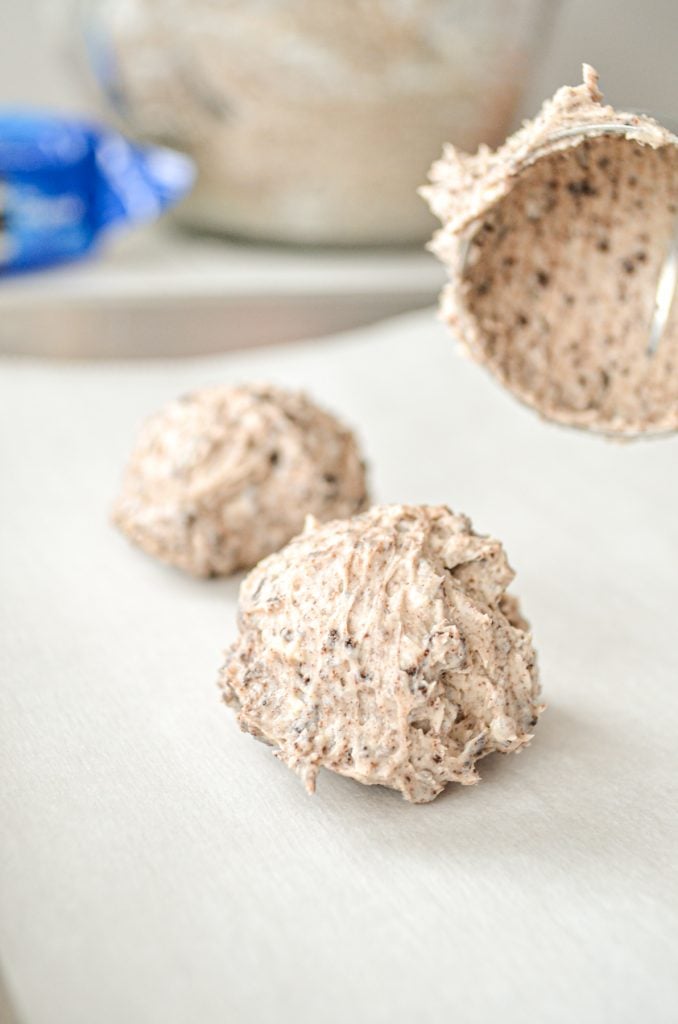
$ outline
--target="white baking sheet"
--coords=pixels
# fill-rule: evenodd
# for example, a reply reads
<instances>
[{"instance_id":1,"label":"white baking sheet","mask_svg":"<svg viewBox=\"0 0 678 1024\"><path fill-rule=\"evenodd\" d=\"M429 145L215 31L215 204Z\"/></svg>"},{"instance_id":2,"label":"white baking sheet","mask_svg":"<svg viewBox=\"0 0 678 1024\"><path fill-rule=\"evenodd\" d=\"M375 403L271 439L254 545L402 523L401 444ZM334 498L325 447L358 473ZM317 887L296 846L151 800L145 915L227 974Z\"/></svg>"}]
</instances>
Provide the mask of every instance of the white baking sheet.
<instances>
[{"instance_id":1,"label":"white baking sheet","mask_svg":"<svg viewBox=\"0 0 678 1024\"><path fill-rule=\"evenodd\" d=\"M429 311L328 341L196 360L77 365L8 360L0 365L2 594L0 947L9 991L24 1024L270 1024L439 1022L670 1022L678 1013L676 847L678 664L678 439L623 446L545 425L460 357ZM254 377L303 386L358 426L372 463L374 495L382 502L447 502L504 541L517 574L515 588L533 625L548 707L528 752L484 762L480 787L451 789L430 806L408 806L396 794L322 774L315 799L263 746L240 733L214 687L222 650L233 637L238 580L199 582L157 565L128 546L107 524L107 508L139 419L167 399L194 386Z\"/></svg>"}]
</instances>

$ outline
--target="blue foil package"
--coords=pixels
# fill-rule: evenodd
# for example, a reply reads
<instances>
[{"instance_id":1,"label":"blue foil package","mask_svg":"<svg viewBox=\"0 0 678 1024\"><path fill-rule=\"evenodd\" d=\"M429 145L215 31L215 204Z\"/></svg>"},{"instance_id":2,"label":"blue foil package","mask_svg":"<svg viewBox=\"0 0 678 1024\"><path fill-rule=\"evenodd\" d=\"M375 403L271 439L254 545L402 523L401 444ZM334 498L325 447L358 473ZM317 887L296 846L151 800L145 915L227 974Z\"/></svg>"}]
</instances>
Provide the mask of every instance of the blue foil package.
<instances>
[{"instance_id":1,"label":"blue foil package","mask_svg":"<svg viewBox=\"0 0 678 1024\"><path fill-rule=\"evenodd\" d=\"M0 274L31 269L81 257L94 249L103 235L112 228L153 219L178 200L190 189L194 179L194 166L188 157L167 148L135 145L111 129L70 118L19 111L0 112Z\"/></svg>"}]
</instances>

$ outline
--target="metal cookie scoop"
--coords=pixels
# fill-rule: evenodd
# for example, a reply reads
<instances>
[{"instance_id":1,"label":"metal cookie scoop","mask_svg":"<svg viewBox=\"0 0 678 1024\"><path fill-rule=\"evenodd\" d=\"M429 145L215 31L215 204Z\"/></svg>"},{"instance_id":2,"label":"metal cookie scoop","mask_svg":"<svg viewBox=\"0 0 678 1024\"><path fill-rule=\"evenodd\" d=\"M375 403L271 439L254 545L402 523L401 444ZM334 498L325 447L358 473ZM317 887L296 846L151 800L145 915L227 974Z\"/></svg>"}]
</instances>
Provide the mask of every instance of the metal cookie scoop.
<instances>
[{"instance_id":1,"label":"metal cookie scoop","mask_svg":"<svg viewBox=\"0 0 678 1024\"><path fill-rule=\"evenodd\" d=\"M658 276L653 311L648 330L647 355L651 357L655 355L663 336L675 298L678 281L678 215L675 216L672 235ZM532 150L528 159L523 162L523 167L531 164L541 157L553 153L553 144L565 139L574 137L595 138L602 136L621 136L642 142L647 139L647 129L643 124L601 123L594 124L580 123L553 132L542 145ZM466 269L469 255L475 235L461 240L460 263L460 271L463 276ZM678 146L678 136L674 135L675 145Z\"/></svg>"},{"instance_id":2,"label":"metal cookie scoop","mask_svg":"<svg viewBox=\"0 0 678 1024\"><path fill-rule=\"evenodd\" d=\"M676 296L676 288L678 281L678 216L674 221L673 234L658 277L654 308L649 330L647 353L651 357L656 353L668 322L672 306Z\"/></svg>"},{"instance_id":3,"label":"metal cookie scoop","mask_svg":"<svg viewBox=\"0 0 678 1024\"><path fill-rule=\"evenodd\" d=\"M648 356L653 356L656 352L664 332L675 296L678 279L678 216L674 218L673 233L658 277L654 308L649 327L647 351ZM583 124L569 127L553 134L550 141L556 142L561 139L579 135L590 138L602 135L618 135L643 141L643 136L647 136L647 132L643 125L625 125L613 123L595 125L595 127ZM678 137L674 136L677 147Z\"/></svg>"},{"instance_id":4,"label":"metal cookie scoop","mask_svg":"<svg viewBox=\"0 0 678 1024\"><path fill-rule=\"evenodd\" d=\"M515 397L550 421L621 439L678 432L678 304L675 300L678 275L678 127L636 112L618 111L604 103L595 69L584 64L582 85L563 87L495 151L483 145L473 155L448 145L430 170L430 184L420 191L442 224L429 246L449 269L449 281L441 296L441 315L465 353L488 370Z\"/></svg>"}]
</instances>

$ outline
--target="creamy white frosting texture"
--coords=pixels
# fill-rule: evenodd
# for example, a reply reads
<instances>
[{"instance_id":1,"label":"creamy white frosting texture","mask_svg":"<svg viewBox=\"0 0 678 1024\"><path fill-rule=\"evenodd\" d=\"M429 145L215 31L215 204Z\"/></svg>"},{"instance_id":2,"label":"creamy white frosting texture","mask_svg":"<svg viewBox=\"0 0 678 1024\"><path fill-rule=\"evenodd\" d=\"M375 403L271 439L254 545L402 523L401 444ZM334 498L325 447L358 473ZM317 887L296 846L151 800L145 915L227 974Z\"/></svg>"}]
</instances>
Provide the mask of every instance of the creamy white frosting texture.
<instances>
[{"instance_id":1,"label":"creamy white frosting texture","mask_svg":"<svg viewBox=\"0 0 678 1024\"><path fill-rule=\"evenodd\" d=\"M241 728L272 745L276 756L301 776L311 793L321 766L366 784L379 784L399 790L408 801L424 803L435 798L448 782L477 783L476 761L491 753L517 751L529 742L540 711L538 677L530 633L514 599L505 592L514 575L498 540L475 534L468 519L442 506L383 506L352 518L320 525L311 520L304 533L258 565L243 582L240 596L239 637L228 653L219 679L226 703L235 710Z\"/></svg>"},{"instance_id":2,"label":"creamy white frosting texture","mask_svg":"<svg viewBox=\"0 0 678 1024\"><path fill-rule=\"evenodd\" d=\"M365 468L356 440L350 430L302 394L263 385L207 388L172 402L144 424L131 457L113 513L114 521L132 541L154 556L198 576L223 575L249 567L284 544L301 529L308 512L322 520L350 515L363 508L367 500Z\"/></svg>"}]
</instances>

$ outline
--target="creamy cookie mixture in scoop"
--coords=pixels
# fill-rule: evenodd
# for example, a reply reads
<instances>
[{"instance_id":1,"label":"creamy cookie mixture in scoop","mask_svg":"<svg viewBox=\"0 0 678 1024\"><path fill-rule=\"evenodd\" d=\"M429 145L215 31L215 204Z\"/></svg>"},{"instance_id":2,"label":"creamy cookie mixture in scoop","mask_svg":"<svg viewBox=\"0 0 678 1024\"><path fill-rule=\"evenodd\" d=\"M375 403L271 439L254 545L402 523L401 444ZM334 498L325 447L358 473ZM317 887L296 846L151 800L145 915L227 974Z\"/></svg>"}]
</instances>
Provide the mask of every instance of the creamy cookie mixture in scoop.
<instances>
[{"instance_id":1,"label":"creamy cookie mixture in scoop","mask_svg":"<svg viewBox=\"0 0 678 1024\"><path fill-rule=\"evenodd\" d=\"M498 540L475 534L468 519L442 506L381 506L354 517L320 525L311 519L302 534L258 565L243 582L240 595L239 636L227 654L220 678L225 702L235 710L241 728L273 746L276 756L300 775L311 793L321 766L366 784L380 784L400 791L409 802L432 801L450 781L468 785L479 781L476 762L490 753L518 751L529 742L541 710L538 678L530 632L515 599L505 592L514 575Z\"/></svg>"},{"instance_id":2,"label":"creamy cookie mixture in scoop","mask_svg":"<svg viewBox=\"0 0 678 1024\"><path fill-rule=\"evenodd\" d=\"M549 419L622 437L678 429L678 301L673 301L678 228L678 138L648 116L619 112L603 104L595 70L585 65L582 86L561 88L536 117L494 152L485 147L472 156L449 147L431 170L431 185L421 190L443 225L431 246L449 269L450 281L442 296L441 313L471 357L487 366L517 396Z\"/></svg>"},{"instance_id":3,"label":"creamy cookie mixture in scoop","mask_svg":"<svg viewBox=\"0 0 678 1024\"><path fill-rule=\"evenodd\" d=\"M197 391L169 404L144 424L124 477L122 489L114 507L113 520L126 535L149 554L198 576L222 575L250 567L298 533L308 512L323 520L360 512L367 502L365 467L356 441L350 430L304 395L265 385L218 387Z\"/></svg>"}]
</instances>

